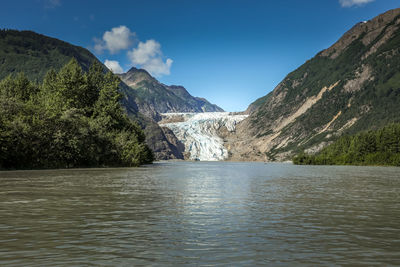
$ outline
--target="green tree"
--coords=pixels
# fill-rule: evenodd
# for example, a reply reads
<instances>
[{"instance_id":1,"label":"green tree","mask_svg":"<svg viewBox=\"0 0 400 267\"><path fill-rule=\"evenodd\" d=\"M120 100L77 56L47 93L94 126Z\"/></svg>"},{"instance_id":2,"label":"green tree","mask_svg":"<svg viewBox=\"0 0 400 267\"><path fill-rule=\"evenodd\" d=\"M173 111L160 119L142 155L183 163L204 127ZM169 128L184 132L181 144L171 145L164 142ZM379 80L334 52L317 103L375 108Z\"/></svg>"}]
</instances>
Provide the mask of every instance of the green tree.
<instances>
[{"instance_id":1,"label":"green tree","mask_svg":"<svg viewBox=\"0 0 400 267\"><path fill-rule=\"evenodd\" d=\"M344 136L340 138L335 142L328 146L318 153L314 155L305 154L304 152L297 155L292 159L295 164L313 164L318 165L322 164L335 165L385 165L400 166L400 124L390 124L385 127L376 131L370 131L361 133L351 136Z\"/></svg>"},{"instance_id":2,"label":"green tree","mask_svg":"<svg viewBox=\"0 0 400 267\"><path fill-rule=\"evenodd\" d=\"M119 79L110 72L105 74L101 65L96 64L91 67L88 73L84 73L75 60L72 60L58 72L51 70L46 74L42 84L38 86L32 83L21 73L15 77L9 76L0 82L0 169L59 168L105 166L139 166L140 164L151 163L154 155L145 143L145 137L139 126L128 118L120 104L121 96L118 89Z\"/></svg>"}]
</instances>

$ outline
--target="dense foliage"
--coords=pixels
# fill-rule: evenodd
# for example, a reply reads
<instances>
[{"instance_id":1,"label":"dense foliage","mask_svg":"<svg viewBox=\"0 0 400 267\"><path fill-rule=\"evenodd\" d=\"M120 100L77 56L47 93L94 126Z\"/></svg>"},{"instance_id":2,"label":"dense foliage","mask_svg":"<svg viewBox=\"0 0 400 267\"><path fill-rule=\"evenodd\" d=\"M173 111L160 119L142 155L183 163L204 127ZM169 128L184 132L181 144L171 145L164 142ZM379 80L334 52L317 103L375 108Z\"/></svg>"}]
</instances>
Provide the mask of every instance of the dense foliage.
<instances>
[{"instance_id":1,"label":"dense foliage","mask_svg":"<svg viewBox=\"0 0 400 267\"><path fill-rule=\"evenodd\" d=\"M151 151L145 143L145 137L139 126L128 118L120 105L121 95L118 90L120 80L111 73L104 74L102 65L95 62L90 68L88 72L84 73L76 60L72 60L58 72L51 70L46 74L42 84L31 83L22 73L15 76L9 76L0 82L0 169L57 168L107 166L137 166L141 164L152 162L153 156Z\"/></svg>"},{"instance_id":2,"label":"dense foliage","mask_svg":"<svg viewBox=\"0 0 400 267\"><path fill-rule=\"evenodd\" d=\"M294 164L311 165L385 165L400 166L400 124L391 124L377 131L369 131L350 136L343 136L335 142L322 150L322 151L315 155L309 155L302 153L296 156L293 160Z\"/></svg>"}]
</instances>

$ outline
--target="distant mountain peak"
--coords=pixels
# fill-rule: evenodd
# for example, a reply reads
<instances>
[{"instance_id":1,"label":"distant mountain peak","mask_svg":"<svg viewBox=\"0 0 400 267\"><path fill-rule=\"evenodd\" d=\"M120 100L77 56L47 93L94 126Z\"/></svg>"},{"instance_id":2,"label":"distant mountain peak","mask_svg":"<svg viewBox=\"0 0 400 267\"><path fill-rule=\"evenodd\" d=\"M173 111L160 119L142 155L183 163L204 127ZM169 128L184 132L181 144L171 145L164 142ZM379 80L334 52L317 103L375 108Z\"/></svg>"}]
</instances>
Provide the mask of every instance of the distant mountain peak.
<instances>
[{"instance_id":1,"label":"distant mountain peak","mask_svg":"<svg viewBox=\"0 0 400 267\"><path fill-rule=\"evenodd\" d=\"M116 74L130 87L134 87L136 86L143 81L158 83L158 81L153 77L145 70L143 69L139 69L135 67L132 67L128 72L120 74Z\"/></svg>"},{"instance_id":2,"label":"distant mountain peak","mask_svg":"<svg viewBox=\"0 0 400 267\"><path fill-rule=\"evenodd\" d=\"M147 70L139 68L133 67L132 67L124 74L135 73L144 73L152 77L150 73Z\"/></svg>"},{"instance_id":3,"label":"distant mountain peak","mask_svg":"<svg viewBox=\"0 0 400 267\"><path fill-rule=\"evenodd\" d=\"M131 72L135 72L139 70L135 67L131 67L127 72L127 73Z\"/></svg>"},{"instance_id":4,"label":"distant mountain peak","mask_svg":"<svg viewBox=\"0 0 400 267\"><path fill-rule=\"evenodd\" d=\"M128 85L137 95L139 111L147 116L156 119L160 117L158 113L181 112L213 112L217 111L220 112L224 110L219 107L205 100L207 99L194 97L181 85L165 85L152 76L145 70L133 67L128 72L118 75L124 83Z\"/></svg>"}]
</instances>

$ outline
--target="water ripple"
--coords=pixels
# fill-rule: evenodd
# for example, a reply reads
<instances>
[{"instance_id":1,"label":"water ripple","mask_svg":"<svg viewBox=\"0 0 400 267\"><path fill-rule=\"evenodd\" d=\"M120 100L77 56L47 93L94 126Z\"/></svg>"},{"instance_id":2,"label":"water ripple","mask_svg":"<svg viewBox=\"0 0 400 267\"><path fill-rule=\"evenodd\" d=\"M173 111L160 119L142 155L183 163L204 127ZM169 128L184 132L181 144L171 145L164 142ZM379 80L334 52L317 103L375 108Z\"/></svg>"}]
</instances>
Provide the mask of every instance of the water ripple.
<instances>
[{"instance_id":1,"label":"water ripple","mask_svg":"<svg viewBox=\"0 0 400 267\"><path fill-rule=\"evenodd\" d=\"M296 166L287 164L182 162L178 163L161 163L139 168L0 172L0 264L9 266L132 265L244 266L263 265L395 265L400 262L400 173L399 168Z\"/></svg>"}]
</instances>

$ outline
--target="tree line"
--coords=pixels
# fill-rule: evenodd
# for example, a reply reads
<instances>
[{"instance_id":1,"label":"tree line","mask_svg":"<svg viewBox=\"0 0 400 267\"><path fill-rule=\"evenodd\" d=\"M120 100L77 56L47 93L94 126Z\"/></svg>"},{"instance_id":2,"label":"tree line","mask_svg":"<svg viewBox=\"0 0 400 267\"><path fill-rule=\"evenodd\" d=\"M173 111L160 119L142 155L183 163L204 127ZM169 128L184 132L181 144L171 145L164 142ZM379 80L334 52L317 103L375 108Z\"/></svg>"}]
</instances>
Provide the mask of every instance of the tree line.
<instances>
[{"instance_id":1,"label":"tree line","mask_svg":"<svg viewBox=\"0 0 400 267\"><path fill-rule=\"evenodd\" d=\"M120 79L110 72L105 73L102 65L95 61L87 73L83 72L77 61L73 59L57 72L53 69L47 73L42 83L32 82L21 73L15 76L11 75L0 81L0 169L68 168L79 167L134 166L153 162L153 153L145 143L145 137L140 127L128 118L120 104L122 96L118 90Z\"/></svg>"},{"instance_id":2,"label":"tree line","mask_svg":"<svg viewBox=\"0 0 400 267\"><path fill-rule=\"evenodd\" d=\"M400 123L394 123L386 126L381 129L374 131L363 132L352 136L342 136L335 142L325 148L315 155L310 155L303 152L294 157L293 160L294 164L305 165L367 165L400 166Z\"/></svg>"}]
</instances>

